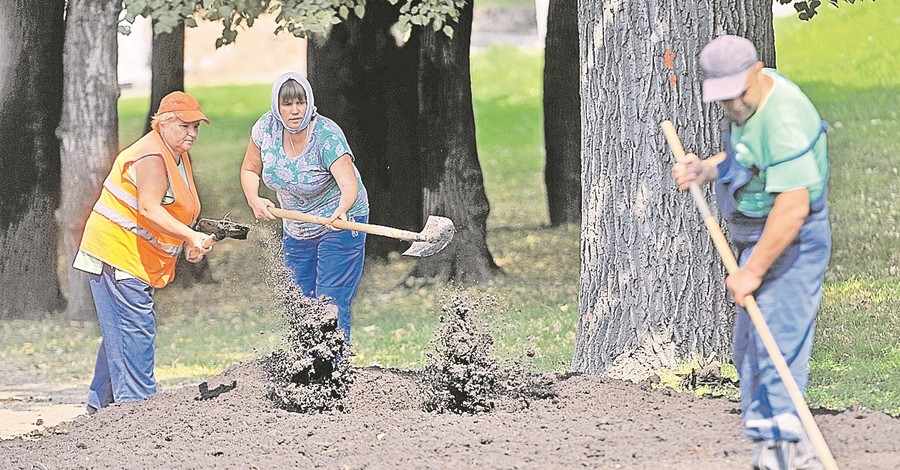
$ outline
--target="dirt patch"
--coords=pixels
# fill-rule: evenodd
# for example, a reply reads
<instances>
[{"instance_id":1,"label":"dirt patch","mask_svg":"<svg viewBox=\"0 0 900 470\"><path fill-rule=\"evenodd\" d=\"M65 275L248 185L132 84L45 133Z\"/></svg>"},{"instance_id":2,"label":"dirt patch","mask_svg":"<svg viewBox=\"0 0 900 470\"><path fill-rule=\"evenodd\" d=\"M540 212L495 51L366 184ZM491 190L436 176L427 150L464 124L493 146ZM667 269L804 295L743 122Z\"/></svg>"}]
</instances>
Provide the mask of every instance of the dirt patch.
<instances>
[{"instance_id":1,"label":"dirt patch","mask_svg":"<svg viewBox=\"0 0 900 470\"><path fill-rule=\"evenodd\" d=\"M429 353L420 385L424 395L424 410L429 411L469 414L489 412L494 410L517 411L528 407L532 400L552 398L556 396L554 391L535 374L528 373L519 360L504 365L495 358L493 351L493 339L481 319L487 307L496 305L496 301L489 297L479 298L468 292L457 290L443 303L440 330L434 342L434 351Z\"/></svg>"},{"instance_id":2,"label":"dirt patch","mask_svg":"<svg viewBox=\"0 0 900 470\"><path fill-rule=\"evenodd\" d=\"M276 295L285 312L287 324L285 347L270 354L262 362L268 372L271 383L269 396L278 408L294 412L321 412L343 408L342 401L347 394L353 379L353 370L349 367L350 347L344 341L343 330L339 329L337 307L327 299L310 299L304 296L293 280L287 268L283 267L283 262L279 260L273 269L277 271L274 280Z\"/></svg>"},{"instance_id":3,"label":"dirt patch","mask_svg":"<svg viewBox=\"0 0 900 470\"><path fill-rule=\"evenodd\" d=\"M37 440L16 439L0 442L0 460L5 468L114 468L127 464L129 468L310 468L317 465L332 468L521 468L572 467L713 469L746 467L750 445L740 434L739 404L722 399L705 399L673 394L630 383L578 375L546 375L558 397L533 401L528 409L464 415L423 411L419 372L366 368L356 369L357 376L344 401L344 411L303 414L278 409L268 397L270 382L261 361L238 365L207 382L210 389L236 382L237 387L210 400L200 400L197 386L160 393L144 401L111 406L92 416L84 416L51 429ZM896 438L899 420L864 409L816 416L842 469L896 468L900 460L900 443Z\"/></svg>"}]
</instances>

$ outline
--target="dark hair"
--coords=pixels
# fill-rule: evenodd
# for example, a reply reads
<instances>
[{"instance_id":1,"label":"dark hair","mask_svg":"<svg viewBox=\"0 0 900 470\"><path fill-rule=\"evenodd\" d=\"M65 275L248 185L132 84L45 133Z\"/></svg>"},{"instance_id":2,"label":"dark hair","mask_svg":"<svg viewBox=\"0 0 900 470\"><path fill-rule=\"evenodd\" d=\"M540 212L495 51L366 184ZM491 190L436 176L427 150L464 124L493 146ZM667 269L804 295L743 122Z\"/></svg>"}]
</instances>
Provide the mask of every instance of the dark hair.
<instances>
[{"instance_id":1,"label":"dark hair","mask_svg":"<svg viewBox=\"0 0 900 470\"><path fill-rule=\"evenodd\" d=\"M295 99L300 101L300 103L307 103L307 97L304 88L295 80L289 78L281 87L279 91L279 103L286 101L291 102L295 100Z\"/></svg>"}]
</instances>

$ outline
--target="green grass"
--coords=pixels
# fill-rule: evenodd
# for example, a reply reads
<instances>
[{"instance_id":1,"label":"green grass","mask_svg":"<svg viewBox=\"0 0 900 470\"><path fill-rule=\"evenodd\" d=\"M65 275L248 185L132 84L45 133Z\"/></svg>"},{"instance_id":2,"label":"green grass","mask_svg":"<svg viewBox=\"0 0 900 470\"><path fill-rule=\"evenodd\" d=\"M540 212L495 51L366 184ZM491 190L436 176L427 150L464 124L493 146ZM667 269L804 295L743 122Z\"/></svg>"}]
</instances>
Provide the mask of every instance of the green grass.
<instances>
[{"instance_id":1,"label":"green grass","mask_svg":"<svg viewBox=\"0 0 900 470\"><path fill-rule=\"evenodd\" d=\"M900 189L896 108L900 85L896 37L878 34L900 23L897 3L884 2L843 5L839 11L825 4L812 24L785 17L776 23L780 69L805 89L834 129L829 134L832 164L830 195L835 246L819 319L808 395L811 405L838 408L860 405L900 415L900 308L898 209ZM549 228L542 172L541 53L495 46L472 55L472 67L478 149L492 211L488 221L488 246L505 274L489 285L473 288L498 299L485 316L501 358L519 357L527 350L535 352L531 362L538 370L567 370L573 352L578 315L579 227ZM254 224L249 241L224 241L209 256L219 283L185 288L172 287L158 291L157 373L164 387L198 382L234 363L258 356L280 346L282 326L280 310L273 306L267 275L276 243L267 236L277 224ZM353 313L354 364L406 368L422 368L440 318L445 286L428 282L416 289L398 288L413 265L408 258L368 261ZM214 124L203 127L193 156L206 216L222 216L228 211L236 221L251 222L236 176L252 123L268 106L269 85L194 88L188 89L198 97ZM26 367L38 379L85 382L89 380L99 337L95 323L13 322L0 322L0 362ZM125 146L140 136L147 98L120 99L121 143Z\"/></svg>"}]
</instances>

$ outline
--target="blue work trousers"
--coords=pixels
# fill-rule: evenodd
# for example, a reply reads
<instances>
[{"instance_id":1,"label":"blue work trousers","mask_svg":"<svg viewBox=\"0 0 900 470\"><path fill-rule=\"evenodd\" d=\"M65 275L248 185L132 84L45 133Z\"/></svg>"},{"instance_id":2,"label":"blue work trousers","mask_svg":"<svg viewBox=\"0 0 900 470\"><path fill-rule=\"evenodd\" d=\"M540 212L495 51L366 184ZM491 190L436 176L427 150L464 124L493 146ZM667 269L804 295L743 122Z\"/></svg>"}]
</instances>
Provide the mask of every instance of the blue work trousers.
<instances>
[{"instance_id":1,"label":"blue work trousers","mask_svg":"<svg viewBox=\"0 0 900 470\"><path fill-rule=\"evenodd\" d=\"M809 373L808 368L813 342L816 315L822 296L822 286L831 251L831 241L827 207L808 216L797 237L771 266L754 295L765 321L801 392L805 392ZM798 441L803 438L802 424L790 396L745 309L739 307L734 336L734 358L740 381L743 420L748 438ZM751 230L743 224L729 224L730 231L740 249L745 243L750 242L740 252L740 266L746 263L761 232L761 224Z\"/></svg>"},{"instance_id":2,"label":"blue work trousers","mask_svg":"<svg viewBox=\"0 0 900 470\"><path fill-rule=\"evenodd\" d=\"M96 409L102 408L113 402L123 402L140 400L156 393L157 385L154 373L154 340L156 328L151 286L142 280L135 278L116 280L114 269L104 263L101 275L91 276L90 285L102 334L102 341L98 351L93 380L89 388L87 404Z\"/></svg>"},{"instance_id":3,"label":"blue work trousers","mask_svg":"<svg viewBox=\"0 0 900 470\"><path fill-rule=\"evenodd\" d=\"M314 298L325 296L332 298L338 309L338 327L343 329L345 341L350 344L351 305L355 297L363 270L366 234L362 232L347 230L329 231L317 238L300 240L284 235L283 240L283 253L286 266L290 269L296 283L307 297ZM367 223L369 216L358 216L353 218L354 222Z\"/></svg>"}]
</instances>

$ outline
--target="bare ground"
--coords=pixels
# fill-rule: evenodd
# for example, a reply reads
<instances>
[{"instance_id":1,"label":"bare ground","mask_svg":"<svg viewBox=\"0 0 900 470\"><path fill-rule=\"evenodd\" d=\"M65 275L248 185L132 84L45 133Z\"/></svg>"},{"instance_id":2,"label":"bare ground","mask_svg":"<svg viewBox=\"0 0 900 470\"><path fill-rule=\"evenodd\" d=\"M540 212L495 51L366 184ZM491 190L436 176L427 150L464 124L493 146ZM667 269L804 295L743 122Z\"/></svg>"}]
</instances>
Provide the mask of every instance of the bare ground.
<instances>
[{"instance_id":1,"label":"bare ground","mask_svg":"<svg viewBox=\"0 0 900 470\"><path fill-rule=\"evenodd\" d=\"M145 401L111 406L91 416L84 415L36 435L0 442L0 467L5 469L60 468L398 468L685 468L696 469L745 468L750 445L741 435L738 404L721 398L695 398L626 382L581 375L549 376L558 397L531 401L527 409L468 415L423 412L419 372L360 368L342 411L308 414L292 413L276 408L266 396L270 385L260 361L238 365L209 381L209 389L236 382L236 388L204 401L195 386L160 393ZM818 413L816 417L841 469L894 469L900 467L900 442L896 437L900 421L865 409L836 413Z\"/></svg>"}]
</instances>

